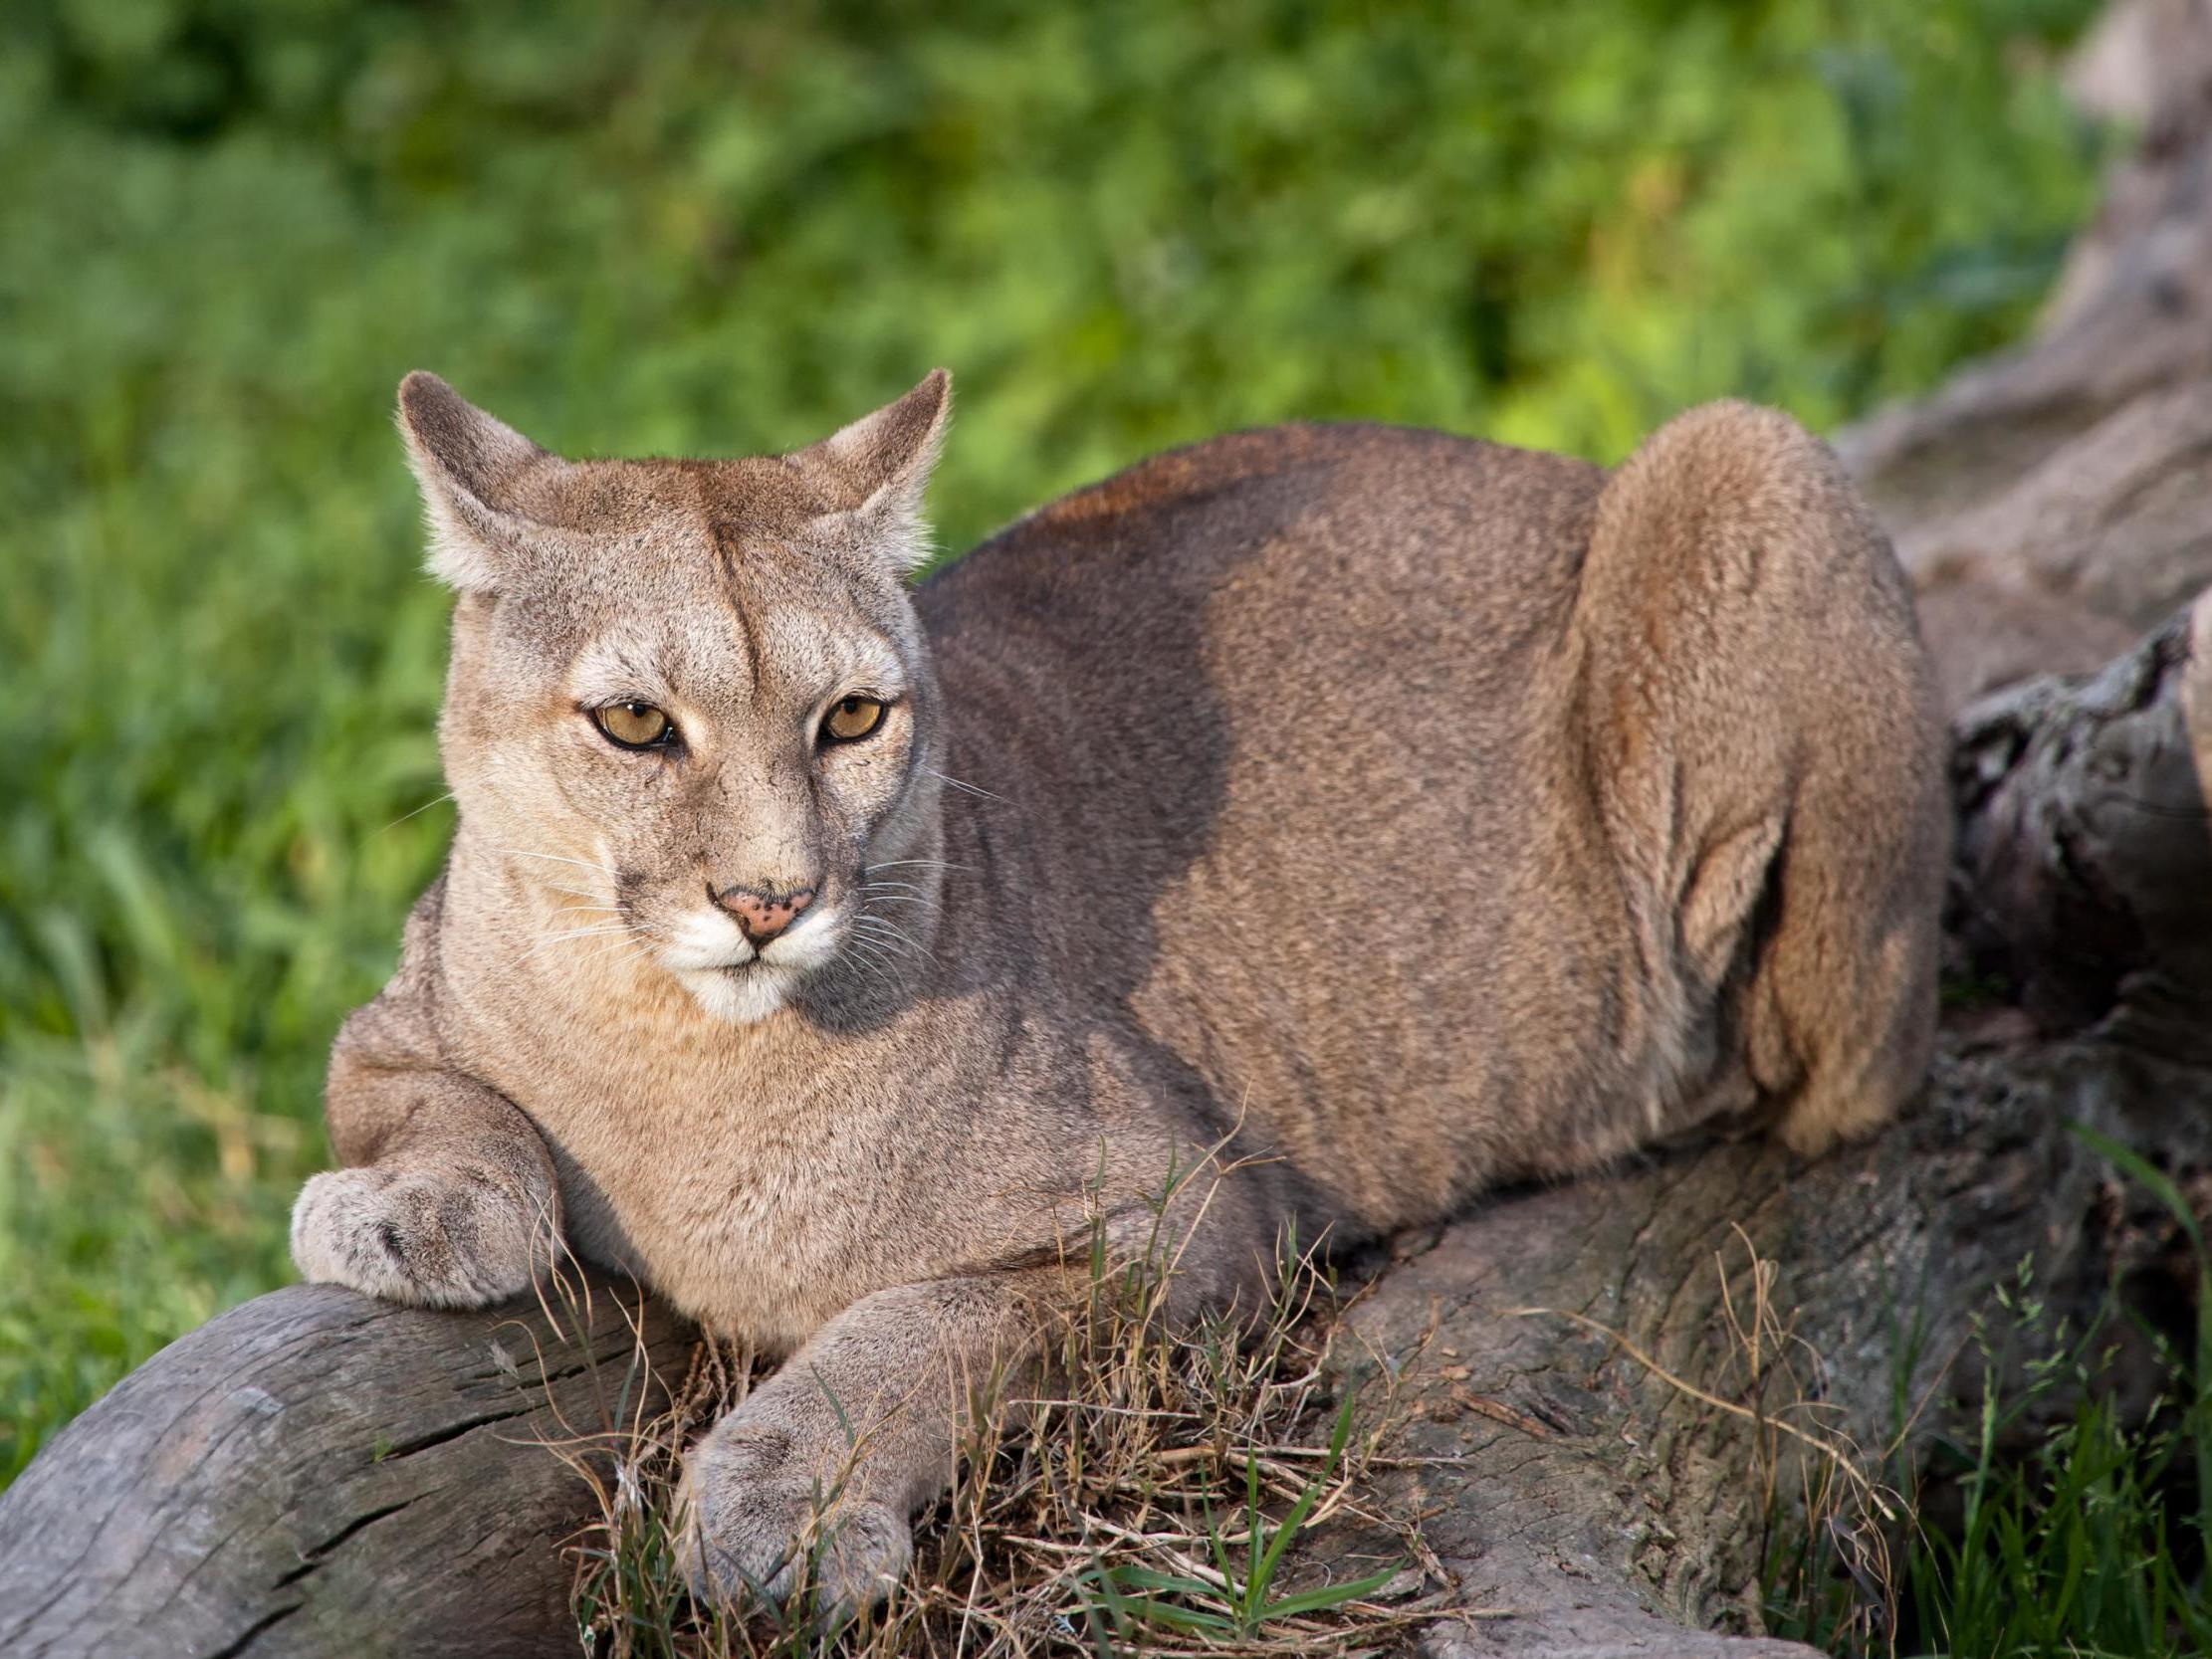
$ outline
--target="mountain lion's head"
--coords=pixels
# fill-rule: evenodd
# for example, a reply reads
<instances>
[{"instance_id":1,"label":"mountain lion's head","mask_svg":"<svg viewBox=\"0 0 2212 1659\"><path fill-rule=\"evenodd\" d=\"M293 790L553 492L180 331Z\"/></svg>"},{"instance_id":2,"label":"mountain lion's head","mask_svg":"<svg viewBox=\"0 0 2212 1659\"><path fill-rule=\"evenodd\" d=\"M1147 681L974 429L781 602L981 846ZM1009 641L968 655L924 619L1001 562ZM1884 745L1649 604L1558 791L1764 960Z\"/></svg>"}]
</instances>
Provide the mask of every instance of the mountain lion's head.
<instances>
[{"instance_id":1,"label":"mountain lion's head","mask_svg":"<svg viewBox=\"0 0 2212 1659\"><path fill-rule=\"evenodd\" d=\"M933 681L904 578L927 553L920 502L949 411L949 378L937 370L906 396L810 448L784 457L728 461L565 462L470 404L434 375L411 374L400 389L400 423L431 520L431 569L460 592L440 745L471 845L504 862L518 910L535 916L547 949L621 952L645 971L666 971L708 1012L737 1022L763 1019L782 1005L807 976L882 965L904 932L877 904L928 885L903 882L935 819L937 719Z\"/></svg>"}]
</instances>

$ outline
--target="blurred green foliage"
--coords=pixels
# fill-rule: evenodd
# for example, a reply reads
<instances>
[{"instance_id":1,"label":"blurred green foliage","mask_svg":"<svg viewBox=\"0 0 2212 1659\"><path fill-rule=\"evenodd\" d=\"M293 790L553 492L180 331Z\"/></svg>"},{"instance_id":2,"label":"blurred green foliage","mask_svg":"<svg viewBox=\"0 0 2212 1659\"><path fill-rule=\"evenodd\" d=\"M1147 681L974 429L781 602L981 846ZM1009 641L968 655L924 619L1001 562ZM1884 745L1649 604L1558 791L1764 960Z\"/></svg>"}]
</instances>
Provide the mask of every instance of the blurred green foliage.
<instances>
[{"instance_id":1,"label":"blurred green foliage","mask_svg":"<svg viewBox=\"0 0 2212 1659\"><path fill-rule=\"evenodd\" d=\"M449 833L433 743L445 601L417 572L419 531L387 411L400 373L429 365L542 440L573 452L746 452L803 443L949 363L963 404L935 501L955 547L1025 507L1165 444L1283 417L1366 416L1431 424L1613 458L1673 407L1724 392L1776 401L1825 428L2017 333L2092 202L2100 143L2061 107L2049 67L2095 0L1550 0L1546 5L1151 0L781 6L320 3L316 0L16 0L0 14L0 1480L133 1361L224 1306L283 1281L288 1198L323 1157L319 1074L336 1020L389 970L401 917Z\"/></svg>"}]
</instances>

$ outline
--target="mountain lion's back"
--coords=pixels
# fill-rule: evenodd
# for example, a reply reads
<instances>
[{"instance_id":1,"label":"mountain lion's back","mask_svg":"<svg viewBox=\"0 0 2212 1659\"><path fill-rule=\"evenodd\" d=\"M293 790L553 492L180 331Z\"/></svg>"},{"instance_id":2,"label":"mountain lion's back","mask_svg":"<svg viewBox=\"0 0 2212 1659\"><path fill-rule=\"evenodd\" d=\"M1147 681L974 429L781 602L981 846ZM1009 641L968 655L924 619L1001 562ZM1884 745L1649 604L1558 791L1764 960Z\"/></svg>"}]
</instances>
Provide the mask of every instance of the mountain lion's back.
<instances>
[{"instance_id":1,"label":"mountain lion's back","mask_svg":"<svg viewBox=\"0 0 2212 1659\"><path fill-rule=\"evenodd\" d=\"M953 730L950 773L991 793L949 795L948 841L1021 824L993 854L992 875L1074 1005L1124 1011L1158 1050L1158 1078L1218 1119L1240 1111L1310 1161L1356 1117L1375 1168L1420 1174L1388 1201L1431 1210L1473 1175L1506 1173L1526 1127L1485 1123L1478 1103L1510 1097L1521 1111L1573 1115L1606 1094L1591 1073L1603 1060L1571 1011L1604 996L1621 923L1587 846L1588 826L1559 816L1574 758L1562 743L1561 649L1605 473L1586 463L1408 429L1333 425L1248 432L1158 457L1029 516L921 590Z\"/></svg>"}]
</instances>

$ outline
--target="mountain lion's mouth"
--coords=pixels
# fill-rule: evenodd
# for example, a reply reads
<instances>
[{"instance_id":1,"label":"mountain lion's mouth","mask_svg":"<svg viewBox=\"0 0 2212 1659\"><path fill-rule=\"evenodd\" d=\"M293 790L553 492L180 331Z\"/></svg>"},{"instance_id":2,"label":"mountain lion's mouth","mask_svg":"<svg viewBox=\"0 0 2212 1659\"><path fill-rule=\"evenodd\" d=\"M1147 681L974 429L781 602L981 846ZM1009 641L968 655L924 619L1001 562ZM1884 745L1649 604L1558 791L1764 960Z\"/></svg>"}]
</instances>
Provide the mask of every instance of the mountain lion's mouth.
<instances>
[{"instance_id":1,"label":"mountain lion's mouth","mask_svg":"<svg viewBox=\"0 0 2212 1659\"><path fill-rule=\"evenodd\" d=\"M680 970L676 976L697 1004L709 1015L738 1024L748 1024L768 1017L781 1007L800 977L795 971L756 956L744 960Z\"/></svg>"}]
</instances>

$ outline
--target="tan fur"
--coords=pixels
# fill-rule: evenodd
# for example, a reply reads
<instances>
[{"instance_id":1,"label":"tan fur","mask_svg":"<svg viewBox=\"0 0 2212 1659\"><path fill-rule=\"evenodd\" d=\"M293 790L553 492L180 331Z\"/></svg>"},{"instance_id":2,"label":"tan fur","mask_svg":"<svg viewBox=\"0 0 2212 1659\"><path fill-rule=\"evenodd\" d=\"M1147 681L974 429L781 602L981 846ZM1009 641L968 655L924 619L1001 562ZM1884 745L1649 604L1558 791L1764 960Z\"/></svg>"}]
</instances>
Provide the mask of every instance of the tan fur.
<instances>
[{"instance_id":1,"label":"tan fur","mask_svg":"<svg viewBox=\"0 0 2212 1659\"><path fill-rule=\"evenodd\" d=\"M1778 414L1719 404L1672 422L1619 471L1411 430L1307 426L1243 434L1158 458L1035 514L910 595L900 578L923 544L919 500L947 409L940 376L810 452L763 462L562 463L419 375L402 387L402 426L431 510L435 566L461 589L442 744L461 819L447 872L415 912L398 977L340 1033L328 1107L343 1168L311 1181L294 1220L303 1272L406 1301L489 1302L529 1282L534 1232L640 1275L689 1313L794 1358L695 1450L687 1479L690 1566L703 1592L780 1591L818 1490L837 1484L832 1601L864 1600L905 1559L908 1515L944 1485L965 1387L1012 1354L1065 1283L1057 1252L1099 1219L1119 1244L1147 1234L1170 1167L1205 1169L1166 1205L1194 1302L1250 1294L1285 1222L1344 1241L1438 1216L1500 1179L1565 1175L1721 1117L1768 1116L1801 1151L1878 1127L1918 1083L1931 1041L1937 904L1947 845L1939 726L1904 582L1827 450ZM586 712L616 698L658 705L685 734L679 752L617 750ZM818 892L757 961L715 894ZM875 736L817 749L823 710L859 690L892 704Z\"/></svg>"}]
</instances>

